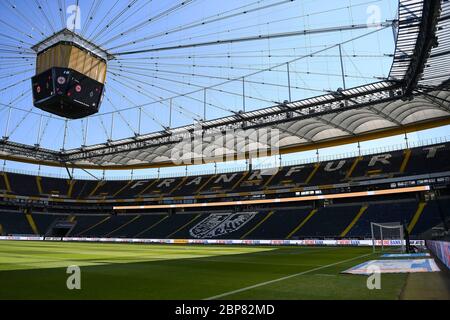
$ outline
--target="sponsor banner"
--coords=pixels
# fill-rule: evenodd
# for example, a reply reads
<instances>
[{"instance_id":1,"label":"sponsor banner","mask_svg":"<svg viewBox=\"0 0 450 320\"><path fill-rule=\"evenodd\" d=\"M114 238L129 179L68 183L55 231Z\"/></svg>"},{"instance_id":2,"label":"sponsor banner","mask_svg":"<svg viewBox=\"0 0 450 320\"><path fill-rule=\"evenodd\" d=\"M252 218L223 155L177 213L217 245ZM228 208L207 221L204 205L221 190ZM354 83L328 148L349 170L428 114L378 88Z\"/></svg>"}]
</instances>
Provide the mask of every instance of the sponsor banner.
<instances>
[{"instance_id":1,"label":"sponsor banner","mask_svg":"<svg viewBox=\"0 0 450 320\"><path fill-rule=\"evenodd\" d=\"M257 240L243 240L241 243L241 244L246 245L254 245L259 244L259 241Z\"/></svg>"},{"instance_id":2,"label":"sponsor banner","mask_svg":"<svg viewBox=\"0 0 450 320\"><path fill-rule=\"evenodd\" d=\"M40 241L44 239L43 237L29 236L0 236L0 240L6 240L23 241Z\"/></svg>"},{"instance_id":3,"label":"sponsor banner","mask_svg":"<svg viewBox=\"0 0 450 320\"><path fill-rule=\"evenodd\" d=\"M370 240L351 240L345 239L347 240L337 240L337 245L342 246L370 246L372 245L372 241Z\"/></svg>"},{"instance_id":4,"label":"sponsor banner","mask_svg":"<svg viewBox=\"0 0 450 320\"><path fill-rule=\"evenodd\" d=\"M427 241L427 246L442 262L443 263L450 269L450 242L440 241Z\"/></svg>"},{"instance_id":5,"label":"sponsor banner","mask_svg":"<svg viewBox=\"0 0 450 320\"><path fill-rule=\"evenodd\" d=\"M406 241L398 240L376 240L376 245L379 246L383 245L384 246L399 246L407 244L404 242Z\"/></svg>"},{"instance_id":6,"label":"sponsor banner","mask_svg":"<svg viewBox=\"0 0 450 320\"><path fill-rule=\"evenodd\" d=\"M174 240L172 239L139 239L144 243L161 244L169 244L174 243Z\"/></svg>"},{"instance_id":7,"label":"sponsor banner","mask_svg":"<svg viewBox=\"0 0 450 320\"><path fill-rule=\"evenodd\" d=\"M365 275L370 275L379 270L380 273L408 273L431 272L436 272L441 271L433 259L402 259L398 260L371 260L351 268L342 273Z\"/></svg>"},{"instance_id":8,"label":"sponsor banner","mask_svg":"<svg viewBox=\"0 0 450 320\"><path fill-rule=\"evenodd\" d=\"M423 257L430 257L430 254L428 253L413 253L411 254L385 254L380 257L385 258L406 258Z\"/></svg>"},{"instance_id":9,"label":"sponsor banner","mask_svg":"<svg viewBox=\"0 0 450 320\"><path fill-rule=\"evenodd\" d=\"M175 239L173 243L176 244L188 244L188 240L186 239Z\"/></svg>"},{"instance_id":10,"label":"sponsor banner","mask_svg":"<svg viewBox=\"0 0 450 320\"><path fill-rule=\"evenodd\" d=\"M189 239L188 242L190 244L208 244L208 240L198 239Z\"/></svg>"},{"instance_id":11,"label":"sponsor banner","mask_svg":"<svg viewBox=\"0 0 450 320\"><path fill-rule=\"evenodd\" d=\"M138 243L174 244L204 244L227 245L263 245L286 246L373 246L372 240L361 240L333 239L322 240L318 239L294 240L249 240L227 239L149 239L127 238L106 238L84 237L65 237L61 238L57 237L46 237L45 240L54 241L90 242ZM30 240L28 241L44 240L44 237L5 236L2 236L0 240ZM387 247L392 246L400 246L403 240L384 240L383 245ZM410 243L416 246L425 246L425 240L415 240ZM380 246L383 244L378 239L375 243L376 246Z\"/></svg>"},{"instance_id":12,"label":"sponsor banner","mask_svg":"<svg viewBox=\"0 0 450 320\"><path fill-rule=\"evenodd\" d=\"M291 241L289 240L268 240L269 243L267 244L274 245L291 245Z\"/></svg>"}]
</instances>

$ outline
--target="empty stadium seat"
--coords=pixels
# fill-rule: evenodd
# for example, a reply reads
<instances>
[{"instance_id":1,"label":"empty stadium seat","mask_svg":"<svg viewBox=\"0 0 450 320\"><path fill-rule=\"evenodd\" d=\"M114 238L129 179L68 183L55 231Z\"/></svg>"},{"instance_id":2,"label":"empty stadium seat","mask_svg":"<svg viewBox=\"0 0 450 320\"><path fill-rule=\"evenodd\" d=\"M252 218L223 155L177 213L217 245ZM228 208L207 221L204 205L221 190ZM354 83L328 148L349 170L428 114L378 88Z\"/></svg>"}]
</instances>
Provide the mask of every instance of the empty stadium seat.
<instances>
[{"instance_id":1,"label":"empty stadium seat","mask_svg":"<svg viewBox=\"0 0 450 320\"><path fill-rule=\"evenodd\" d=\"M10 212L0 211L0 223L3 228L3 233L7 235L34 235L34 233L26 219L25 214L20 212Z\"/></svg>"}]
</instances>

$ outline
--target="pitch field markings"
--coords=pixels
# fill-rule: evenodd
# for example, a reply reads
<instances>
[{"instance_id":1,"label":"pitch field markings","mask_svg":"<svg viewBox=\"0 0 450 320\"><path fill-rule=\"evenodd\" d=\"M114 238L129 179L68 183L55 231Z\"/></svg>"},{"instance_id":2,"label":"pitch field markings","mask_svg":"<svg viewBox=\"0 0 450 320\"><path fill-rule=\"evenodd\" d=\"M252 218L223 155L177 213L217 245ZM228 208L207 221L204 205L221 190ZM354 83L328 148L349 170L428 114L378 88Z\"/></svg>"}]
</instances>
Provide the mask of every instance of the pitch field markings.
<instances>
[{"instance_id":1,"label":"pitch field markings","mask_svg":"<svg viewBox=\"0 0 450 320\"><path fill-rule=\"evenodd\" d=\"M268 265L273 264L263 261L253 261L245 259L245 254L252 253L262 257L275 254L274 247L222 247L218 246L182 247L171 245L127 245L121 244L120 249L115 245L105 244L98 245L90 243L30 242L8 241L0 251L2 255L0 262L0 270L57 268L64 267L69 263L84 266L89 266L137 262L160 261L179 259L189 259L194 262L202 263L206 258L209 262L241 264ZM283 254L305 254L335 250L339 248L327 247L302 247L300 252L298 247L290 253L283 249ZM313 267L318 265L303 263L288 264L284 263L285 266L294 266ZM242 258L234 257L232 262L223 257L242 254ZM39 249L36 256L30 255L30 250ZM79 255L78 259L74 259L74 254ZM124 250L132 248L132 253ZM192 249L196 251L187 253ZM1 250L6 248L10 250Z\"/></svg>"},{"instance_id":2,"label":"pitch field markings","mask_svg":"<svg viewBox=\"0 0 450 320\"><path fill-rule=\"evenodd\" d=\"M209 256L205 257L201 257L197 258L194 262L203 263L206 258L208 262L223 263L243 264L258 265L268 265L266 266L274 265L278 264L275 262L251 261L251 260L235 258L232 261L220 258L222 256ZM336 247L322 247L318 248L306 247L301 247L302 251L298 251L291 253L283 253L286 255L295 254L297 257L301 254L308 254L316 252L321 252L334 250L340 248ZM293 266L298 267L303 266L303 267L307 266L311 267L311 266L315 267L318 264L296 263L283 263L283 266ZM256 255L263 255L267 253L273 254L273 251L263 251L254 253L256 257ZM307 249L309 250L302 250ZM245 254L242 255L245 256Z\"/></svg>"},{"instance_id":3,"label":"pitch field markings","mask_svg":"<svg viewBox=\"0 0 450 320\"><path fill-rule=\"evenodd\" d=\"M202 300L214 300L223 298L228 296L246 291L264 286L279 282L307 274L324 269L348 262L366 257L373 255L373 252L368 254L359 255L359 256L344 260L322 266L304 271L279 278L263 282L250 286L227 292L218 295L212 296Z\"/></svg>"},{"instance_id":4,"label":"pitch field markings","mask_svg":"<svg viewBox=\"0 0 450 320\"><path fill-rule=\"evenodd\" d=\"M137 262L166 261L184 259L194 259L211 258L215 256L223 256L253 253L276 250L272 247L244 247L210 247L206 246L190 247L181 247L173 245L120 245L100 244L86 243L34 242L4 241L6 242L0 242L0 271L7 270L41 269L50 268L66 267L68 263L84 266L89 266L113 264L123 264ZM35 249L40 249L37 254L33 255L29 252ZM48 248L47 252L42 250L43 247ZM74 255L79 255L75 259Z\"/></svg>"},{"instance_id":5,"label":"pitch field markings","mask_svg":"<svg viewBox=\"0 0 450 320\"><path fill-rule=\"evenodd\" d=\"M0 299L155 299L159 300L174 299L202 299L228 293L223 299L308 299L312 298L339 299L345 298L352 299L397 299L404 284L405 275L386 275L383 281L383 290L379 292L368 291L364 278L339 274L344 268L368 260L377 255L365 256L373 253L367 248L299 247L265 246L258 247L246 246L212 246L156 245L43 242L37 243L0 241L0 281L2 285L0 292ZM76 292L66 290L66 270L68 263L79 266L82 270L83 290ZM237 289L256 286L258 288L231 295ZM300 274L306 275L281 281L284 278ZM102 254L95 257L96 250ZM272 280L282 278L279 282ZM33 266L23 266L29 263ZM130 257L133 253L138 256ZM106 251L112 255L105 255Z\"/></svg>"}]
</instances>

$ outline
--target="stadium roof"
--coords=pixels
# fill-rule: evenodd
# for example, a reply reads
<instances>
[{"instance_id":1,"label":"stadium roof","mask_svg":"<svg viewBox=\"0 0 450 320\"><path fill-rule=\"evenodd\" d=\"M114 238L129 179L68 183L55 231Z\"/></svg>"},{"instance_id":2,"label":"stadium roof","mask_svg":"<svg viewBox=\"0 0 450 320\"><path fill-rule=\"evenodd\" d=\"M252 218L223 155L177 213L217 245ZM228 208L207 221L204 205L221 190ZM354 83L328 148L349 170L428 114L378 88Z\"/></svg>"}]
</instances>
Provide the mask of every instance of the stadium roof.
<instances>
[{"instance_id":1,"label":"stadium roof","mask_svg":"<svg viewBox=\"0 0 450 320\"><path fill-rule=\"evenodd\" d=\"M319 96L298 101L281 103L268 108L247 112L237 112L233 115L177 128L167 128L161 131L74 149L57 151L45 149L11 141L7 139L1 141L0 158L31 163L90 169L124 169L169 166L192 163L201 158L205 162L222 161L225 155L228 160L252 156L257 150L266 149L269 154L274 146L260 142L277 138L280 153L308 150L390 136L450 124L450 75L447 68L450 63L450 3L437 1L400 0L399 15L396 23L397 41L392 67L388 78L371 84L347 89L342 89ZM230 130L234 130L237 142L230 148L216 137ZM173 155L174 148L182 148L185 152L177 157L190 161L178 163ZM207 143L198 144L195 139L200 134ZM247 150L239 155L238 150Z\"/></svg>"}]
</instances>

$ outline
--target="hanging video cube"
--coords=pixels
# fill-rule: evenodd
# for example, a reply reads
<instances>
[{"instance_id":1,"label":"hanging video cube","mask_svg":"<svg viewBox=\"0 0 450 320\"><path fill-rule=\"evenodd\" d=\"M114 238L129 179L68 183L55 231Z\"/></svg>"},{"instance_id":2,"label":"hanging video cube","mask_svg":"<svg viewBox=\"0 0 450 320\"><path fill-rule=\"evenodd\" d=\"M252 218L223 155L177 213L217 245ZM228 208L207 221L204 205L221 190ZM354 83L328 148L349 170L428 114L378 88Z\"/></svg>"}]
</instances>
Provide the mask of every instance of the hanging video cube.
<instances>
[{"instance_id":1,"label":"hanging video cube","mask_svg":"<svg viewBox=\"0 0 450 320\"><path fill-rule=\"evenodd\" d=\"M54 67L32 78L32 85L34 106L47 112L55 114L66 118L75 119L82 118L97 113L101 103L104 86L103 84L88 77L72 69L59 68Z\"/></svg>"},{"instance_id":2,"label":"hanging video cube","mask_svg":"<svg viewBox=\"0 0 450 320\"><path fill-rule=\"evenodd\" d=\"M83 118L98 112L101 104L106 78L107 60L114 58L100 48L69 30L65 29L33 47L37 53L36 68L36 74L32 79L33 105L40 109L59 116L71 119Z\"/></svg>"}]
</instances>

